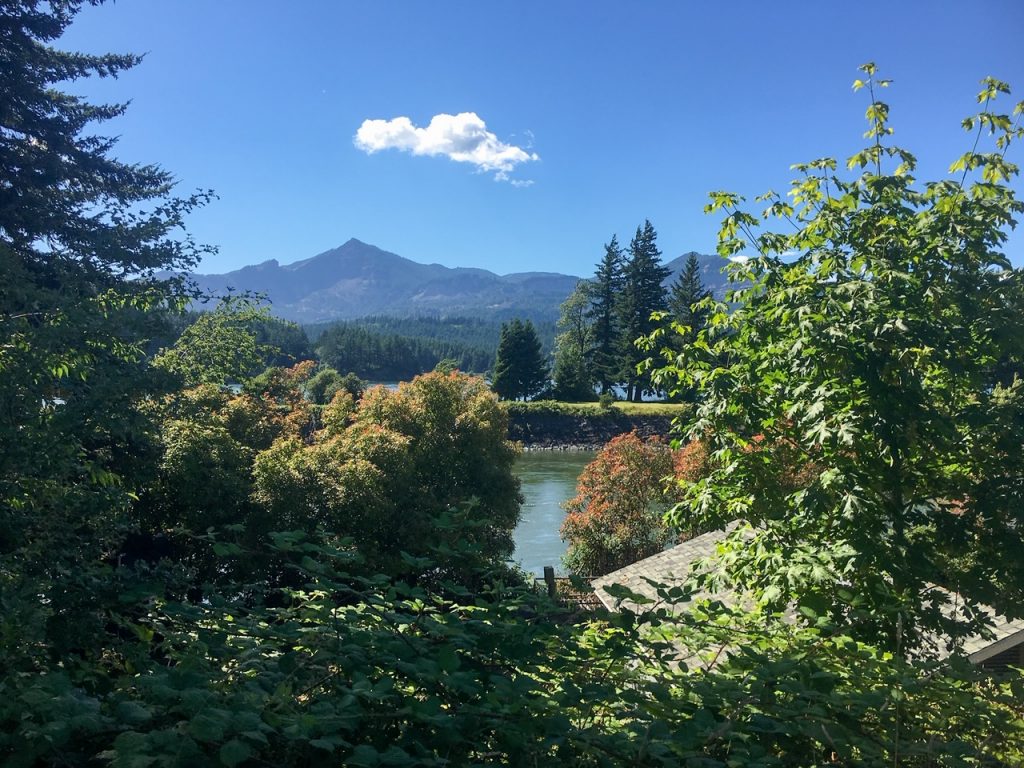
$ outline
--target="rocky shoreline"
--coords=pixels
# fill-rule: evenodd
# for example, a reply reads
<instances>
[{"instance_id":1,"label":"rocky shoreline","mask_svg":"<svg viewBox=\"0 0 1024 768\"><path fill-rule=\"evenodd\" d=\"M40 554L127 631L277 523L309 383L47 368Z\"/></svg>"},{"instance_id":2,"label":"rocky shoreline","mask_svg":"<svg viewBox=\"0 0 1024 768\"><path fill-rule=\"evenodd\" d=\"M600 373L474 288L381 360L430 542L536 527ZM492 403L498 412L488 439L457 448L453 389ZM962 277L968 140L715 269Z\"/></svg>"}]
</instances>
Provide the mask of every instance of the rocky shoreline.
<instances>
[{"instance_id":1,"label":"rocky shoreline","mask_svg":"<svg viewBox=\"0 0 1024 768\"><path fill-rule=\"evenodd\" d=\"M524 449L529 451L540 450L565 451L600 450L607 442L619 435L634 431L644 439L669 439L672 423L672 416L655 415L629 416L612 411L601 415L582 415L555 413L529 413L509 414L509 439L521 443Z\"/></svg>"}]
</instances>

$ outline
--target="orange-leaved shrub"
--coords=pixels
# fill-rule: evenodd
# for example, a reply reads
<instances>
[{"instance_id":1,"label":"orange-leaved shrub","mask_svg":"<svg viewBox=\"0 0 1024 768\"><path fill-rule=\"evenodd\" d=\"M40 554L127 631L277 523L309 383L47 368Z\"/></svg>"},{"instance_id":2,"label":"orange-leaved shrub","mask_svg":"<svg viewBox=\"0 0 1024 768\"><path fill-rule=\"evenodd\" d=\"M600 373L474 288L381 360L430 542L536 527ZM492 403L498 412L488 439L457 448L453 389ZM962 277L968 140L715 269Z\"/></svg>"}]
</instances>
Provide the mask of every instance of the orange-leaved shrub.
<instances>
[{"instance_id":1,"label":"orange-leaved shrub","mask_svg":"<svg viewBox=\"0 0 1024 768\"><path fill-rule=\"evenodd\" d=\"M671 530L663 521L663 514L672 503L662 490L673 470L673 458L668 446L660 441L645 442L634 432L613 438L579 477L576 496L565 504L567 514L561 529L562 538L570 543L564 559L565 566L575 574L591 577L602 575L661 551L671 539Z\"/></svg>"},{"instance_id":2,"label":"orange-leaved shrub","mask_svg":"<svg viewBox=\"0 0 1024 768\"><path fill-rule=\"evenodd\" d=\"M714 527L699 514L689 514L688 491L715 470L715 459L707 440L696 439L677 449L671 449L660 440L645 442L633 431L611 440L579 477L576 496L565 504L567 514L561 529L562 538L570 544L563 563L574 574L591 577L603 575L661 551L670 543L687 540ZM813 462L800 461L792 446L779 442L767 446L763 436L757 435L751 441L747 451L769 454L789 469L781 476L767 475L756 479L755 507L767 504L807 486L818 470ZM672 509L675 525L667 523L665 513Z\"/></svg>"}]
</instances>

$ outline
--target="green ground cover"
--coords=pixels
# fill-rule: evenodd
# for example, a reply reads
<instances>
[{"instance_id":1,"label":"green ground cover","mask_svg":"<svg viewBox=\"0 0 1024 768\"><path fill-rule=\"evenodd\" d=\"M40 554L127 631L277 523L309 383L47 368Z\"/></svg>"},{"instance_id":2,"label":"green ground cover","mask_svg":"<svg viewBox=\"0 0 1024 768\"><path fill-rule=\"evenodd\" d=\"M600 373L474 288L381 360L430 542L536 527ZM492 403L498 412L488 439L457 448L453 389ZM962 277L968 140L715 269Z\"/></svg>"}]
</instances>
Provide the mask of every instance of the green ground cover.
<instances>
[{"instance_id":1,"label":"green ground cover","mask_svg":"<svg viewBox=\"0 0 1024 768\"><path fill-rule=\"evenodd\" d=\"M676 417L687 413L691 406L685 403L647 402L617 402L608 407L604 407L599 402L576 403L548 400L526 402L508 401L501 403L509 415L538 415L542 414L596 417L635 416L663 416Z\"/></svg>"}]
</instances>

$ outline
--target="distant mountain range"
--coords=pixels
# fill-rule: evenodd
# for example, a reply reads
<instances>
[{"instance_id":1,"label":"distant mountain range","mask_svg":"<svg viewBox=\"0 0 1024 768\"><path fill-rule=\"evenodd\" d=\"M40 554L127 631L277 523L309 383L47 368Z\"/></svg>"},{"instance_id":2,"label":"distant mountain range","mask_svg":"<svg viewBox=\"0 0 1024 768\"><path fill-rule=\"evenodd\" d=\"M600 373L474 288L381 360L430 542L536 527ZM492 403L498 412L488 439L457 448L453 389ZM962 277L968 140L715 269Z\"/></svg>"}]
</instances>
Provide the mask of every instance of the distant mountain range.
<instances>
[{"instance_id":1,"label":"distant mountain range","mask_svg":"<svg viewBox=\"0 0 1024 768\"><path fill-rule=\"evenodd\" d=\"M482 317L502 320L517 316L543 320L557 320L559 306L581 278L553 272L531 272L500 275L483 269L446 267L438 264L422 264L352 238L339 247L307 259L283 265L275 259L220 275L191 275L201 290L218 296L230 290L259 292L269 297L274 315L302 323L314 323L374 315L405 316L449 316ZM719 270L723 262L720 257L700 255L705 283L718 294L724 289L725 279ZM671 281L683 269L688 253L665 264L672 270Z\"/></svg>"}]
</instances>

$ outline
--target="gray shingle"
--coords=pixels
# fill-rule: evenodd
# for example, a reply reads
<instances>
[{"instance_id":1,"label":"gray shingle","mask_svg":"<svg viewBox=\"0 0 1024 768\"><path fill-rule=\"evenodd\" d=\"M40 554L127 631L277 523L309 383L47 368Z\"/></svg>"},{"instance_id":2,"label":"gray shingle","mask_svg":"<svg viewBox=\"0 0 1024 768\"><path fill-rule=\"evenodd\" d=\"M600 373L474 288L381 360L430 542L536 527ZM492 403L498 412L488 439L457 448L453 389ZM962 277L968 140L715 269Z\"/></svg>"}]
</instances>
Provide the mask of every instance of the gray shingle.
<instances>
[{"instance_id":1,"label":"gray shingle","mask_svg":"<svg viewBox=\"0 0 1024 768\"><path fill-rule=\"evenodd\" d=\"M614 583L620 585L657 602L657 590L647 580L671 586L683 584L690 576L694 563L716 554L718 547L735 525L731 525L728 529L707 533L594 580L592 586L598 598L607 609L612 611L620 609L619 601L607 593L606 588ZM976 634L964 642L964 652L973 663L980 663L986 659L1024 642L1024 619L1010 620L1003 616L996 616L994 610L986 607L989 616L994 616L993 638L986 638ZM625 600L620 606L635 611L638 606ZM715 595L720 599L728 600L729 595Z\"/></svg>"}]
</instances>

